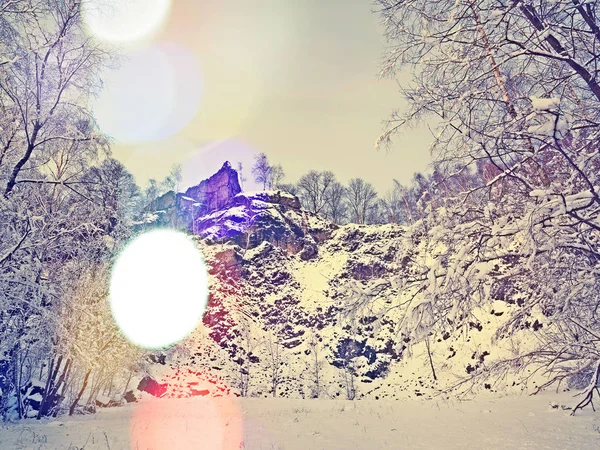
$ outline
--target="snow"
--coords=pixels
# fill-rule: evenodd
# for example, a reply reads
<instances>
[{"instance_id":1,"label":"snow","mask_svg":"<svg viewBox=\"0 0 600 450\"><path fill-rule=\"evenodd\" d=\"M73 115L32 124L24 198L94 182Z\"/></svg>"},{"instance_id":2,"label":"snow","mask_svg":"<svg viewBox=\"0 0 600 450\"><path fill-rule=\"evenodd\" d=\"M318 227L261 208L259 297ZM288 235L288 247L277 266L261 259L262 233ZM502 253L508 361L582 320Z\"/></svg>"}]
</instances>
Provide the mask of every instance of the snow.
<instances>
[{"instance_id":1,"label":"snow","mask_svg":"<svg viewBox=\"0 0 600 450\"><path fill-rule=\"evenodd\" d=\"M111 400L110 397L103 395L98 395L97 397L97 401L102 404L107 405L110 401Z\"/></svg>"},{"instance_id":2,"label":"snow","mask_svg":"<svg viewBox=\"0 0 600 450\"><path fill-rule=\"evenodd\" d=\"M476 448L501 449L534 449L554 448L587 449L598 448L600 416L587 409L572 418L561 406L573 402L570 394L545 394L532 397L524 396L481 399L474 401L451 401L440 398L427 401L364 400L360 401L269 399L210 399L203 397L187 399L149 399L135 405L100 410L99 414L47 421L28 420L0 428L0 449L49 448L63 450L76 447L88 450L126 450L131 448L178 449L302 449L382 449L395 448L418 449L453 449Z\"/></svg>"},{"instance_id":3,"label":"snow","mask_svg":"<svg viewBox=\"0 0 600 450\"><path fill-rule=\"evenodd\" d=\"M562 139L567 135L569 128L569 124L564 118L560 117L557 121L553 118L541 124L529 126L527 132L534 134L538 134L544 136L552 137L556 137Z\"/></svg>"},{"instance_id":4,"label":"snow","mask_svg":"<svg viewBox=\"0 0 600 450\"><path fill-rule=\"evenodd\" d=\"M551 109L559 106L560 102L560 98L539 98L531 95L530 99L532 103L533 108L538 111Z\"/></svg>"},{"instance_id":5,"label":"snow","mask_svg":"<svg viewBox=\"0 0 600 450\"><path fill-rule=\"evenodd\" d=\"M218 220L222 218L229 219L227 218L235 217L247 220L248 216L246 212L246 208L243 206L239 206L223 210L218 210L208 215L198 218L203 222L211 220Z\"/></svg>"},{"instance_id":6,"label":"snow","mask_svg":"<svg viewBox=\"0 0 600 450\"><path fill-rule=\"evenodd\" d=\"M43 397L40 393L36 393L27 397L29 401L40 402L42 402L43 398Z\"/></svg>"},{"instance_id":7,"label":"snow","mask_svg":"<svg viewBox=\"0 0 600 450\"><path fill-rule=\"evenodd\" d=\"M552 193L551 191L539 189L535 189L531 191L530 190L529 196L532 197L545 197L551 195Z\"/></svg>"},{"instance_id":8,"label":"snow","mask_svg":"<svg viewBox=\"0 0 600 450\"><path fill-rule=\"evenodd\" d=\"M242 192L238 193L235 197L242 197L251 198L255 197L260 199L261 197L263 198L267 197L267 198L279 195L281 197L292 199L296 198L294 195L282 190L257 190L255 191L250 191Z\"/></svg>"}]
</instances>

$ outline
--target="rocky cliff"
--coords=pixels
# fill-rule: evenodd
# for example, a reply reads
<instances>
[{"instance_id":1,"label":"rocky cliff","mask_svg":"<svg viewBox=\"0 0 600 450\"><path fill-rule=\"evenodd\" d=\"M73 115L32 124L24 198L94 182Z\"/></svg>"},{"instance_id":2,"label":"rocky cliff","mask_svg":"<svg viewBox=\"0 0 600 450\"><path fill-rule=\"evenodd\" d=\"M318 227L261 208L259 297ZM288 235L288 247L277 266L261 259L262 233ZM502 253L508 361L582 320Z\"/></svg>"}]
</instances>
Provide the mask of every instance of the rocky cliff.
<instances>
[{"instance_id":1,"label":"rocky cliff","mask_svg":"<svg viewBox=\"0 0 600 450\"><path fill-rule=\"evenodd\" d=\"M216 211L209 215L197 218L194 224L194 232L211 243L227 243L234 244L243 249L248 250L259 246L264 242L268 242L290 254L300 254L301 259L313 259L317 254L317 244L328 239L337 226L301 209L297 197L281 191L273 192L240 193L233 197L229 203L228 208Z\"/></svg>"},{"instance_id":2,"label":"rocky cliff","mask_svg":"<svg viewBox=\"0 0 600 450\"><path fill-rule=\"evenodd\" d=\"M230 163L227 160L216 174L205 180L201 181L198 185L188 188L185 193L185 197L193 200L197 205L196 217L203 216L213 211L221 209L229 206L233 198L242 191L239 182L238 174L236 170L232 168Z\"/></svg>"},{"instance_id":3,"label":"rocky cliff","mask_svg":"<svg viewBox=\"0 0 600 450\"><path fill-rule=\"evenodd\" d=\"M185 193L167 192L150 203L144 210L145 217L139 223L152 223L156 225L183 228L193 231L193 223L195 219L202 217L212 212L229 206L234 197L241 192L237 170L232 168L230 163L226 161L218 172L198 184L187 189Z\"/></svg>"},{"instance_id":4,"label":"rocky cliff","mask_svg":"<svg viewBox=\"0 0 600 450\"><path fill-rule=\"evenodd\" d=\"M318 250L317 244L328 239L337 226L320 218L316 215L303 210L297 197L282 191L271 191L248 193L241 193L237 171L231 167L230 162L225 162L217 173L182 193L168 192L155 200L147 210L151 210L151 221L156 225L183 228L213 244L234 244L246 250L257 247L264 242L268 242L292 254L298 254L306 260L316 257Z\"/></svg>"},{"instance_id":5,"label":"rocky cliff","mask_svg":"<svg viewBox=\"0 0 600 450\"><path fill-rule=\"evenodd\" d=\"M498 299L489 307L475 307L465 319L468 326L455 334L430 332L426 340L399 331L407 320L407 305L420 303L422 295L404 292L404 280L415 275L408 268L429 264L421 257L426 240L404 227L396 225L348 225L339 227L302 209L297 197L281 192L237 193L237 175L226 163L220 173L185 194L195 195L192 205L205 201L207 214L194 216L189 228L196 236L210 268L210 297L203 323L194 335L170 351L168 360L172 370L163 377L162 382L177 378L176 396L195 395L181 376L182 371L192 374L190 387L202 373L204 386L225 386L233 392L245 396L271 396L347 398L391 398L433 396L464 377L487 373L489 362L511 356L516 344L524 352L537 331L549 320L539 311L522 311L529 322L539 325L517 331L507 340L499 339L497 332L519 304L509 299ZM500 382L482 384L480 388L492 391L522 388L522 377L507 374ZM533 374L523 374L531 382Z\"/></svg>"}]
</instances>

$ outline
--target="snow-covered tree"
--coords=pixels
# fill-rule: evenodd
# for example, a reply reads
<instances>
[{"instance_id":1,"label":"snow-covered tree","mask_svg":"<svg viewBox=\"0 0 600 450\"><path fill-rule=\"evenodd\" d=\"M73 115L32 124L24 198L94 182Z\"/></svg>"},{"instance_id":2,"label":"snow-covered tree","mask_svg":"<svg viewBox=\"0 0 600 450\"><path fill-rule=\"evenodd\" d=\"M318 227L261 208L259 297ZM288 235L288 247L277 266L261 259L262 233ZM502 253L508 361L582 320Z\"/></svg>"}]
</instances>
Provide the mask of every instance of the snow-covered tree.
<instances>
[{"instance_id":1,"label":"snow-covered tree","mask_svg":"<svg viewBox=\"0 0 600 450\"><path fill-rule=\"evenodd\" d=\"M165 192L172 191L179 192L180 184L182 180L182 169L181 165L177 164L170 169L169 173L161 183L161 190Z\"/></svg>"},{"instance_id":2,"label":"snow-covered tree","mask_svg":"<svg viewBox=\"0 0 600 450\"><path fill-rule=\"evenodd\" d=\"M0 169L4 183L3 194L7 198L18 186L37 183L57 183L75 189L77 185L76 172L65 171L63 165L68 161L71 167L75 159L93 155L107 141L96 132L92 115L87 106L87 99L99 90L101 84L98 74L110 55L86 36L82 28L79 2L54 0L42 3L24 0L12 2L0 13L1 31L0 59L4 62L0 67L0 102L3 112L0 129L4 141L0 158Z\"/></svg>"},{"instance_id":3,"label":"snow-covered tree","mask_svg":"<svg viewBox=\"0 0 600 450\"><path fill-rule=\"evenodd\" d=\"M112 55L86 34L82 27L79 2L15 0L0 5L0 134L0 181L3 193L0 202L0 305L3 350L0 357L2 392L2 413L7 418L55 414L75 399L88 371L99 380L117 380L113 375L124 359L136 357L126 350L122 338L107 337L111 330L116 333L104 296L95 295L107 288L106 260L130 233L127 229L137 190L131 175L108 155L108 140L99 133L88 105L101 86L99 74ZM103 356L115 363L108 365Z\"/></svg>"},{"instance_id":4,"label":"snow-covered tree","mask_svg":"<svg viewBox=\"0 0 600 450\"><path fill-rule=\"evenodd\" d=\"M422 2L378 0L391 50L383 71L389 75L408 65L416 71L411 84L402 88L410 107L406 113L394 114L379 144L386 144L403 125L427 118L437 125L433 154L436 162L435 189L427 188L425 216L414 224L411 243L419 247L419 257L404 255L412 271L409 282L422 299L408 308L415 314L427 304L434 321L425 326L457 329L467 326L474 307L489 307L493 301L519 302L520 307L506 317L506 325L498 334L499 339L521 326L533 314L541 314L540 346L517 358L519 365L536 364L544 368L551 383L560 381L600 358L596 337L600 328L596 315L600 253L596 250L600 231L600 195L597 176L600 163L598 144L600 93L595 70L599 39L596 4L565 1L548 2L440 1Z\"/></svg>"}]
</instances>

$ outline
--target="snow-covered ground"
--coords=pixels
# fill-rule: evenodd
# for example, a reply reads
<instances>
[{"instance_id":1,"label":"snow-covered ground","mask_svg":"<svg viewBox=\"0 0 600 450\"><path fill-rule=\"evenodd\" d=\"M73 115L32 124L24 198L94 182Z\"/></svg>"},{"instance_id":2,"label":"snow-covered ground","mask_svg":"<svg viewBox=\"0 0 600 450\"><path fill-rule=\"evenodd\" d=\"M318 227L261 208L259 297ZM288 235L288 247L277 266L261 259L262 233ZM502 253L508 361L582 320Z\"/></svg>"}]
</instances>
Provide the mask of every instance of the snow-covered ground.
<instances>
[{"instance_id":1,"label":"snow-covered ground","mask_svg":"<svg viewBox=\"0 0 600 450\"><path fill-rule=\"evenodd\" d=\"M0 449L108 450L127 449L145 450L238 449L345 449L567 449L572 450L600 448L600 414L587 410L572 417L560 405L574 405L577 399L568 394L479 399L475 401L439 400L418 401L366 400L357 401L270 399L213 399L198 397L189 399L147 400L136 405L102 410L99 414L39 422L32 419L0 428ZM559 408L551 408L552 401Z\"/></svg>"}]
</instances>

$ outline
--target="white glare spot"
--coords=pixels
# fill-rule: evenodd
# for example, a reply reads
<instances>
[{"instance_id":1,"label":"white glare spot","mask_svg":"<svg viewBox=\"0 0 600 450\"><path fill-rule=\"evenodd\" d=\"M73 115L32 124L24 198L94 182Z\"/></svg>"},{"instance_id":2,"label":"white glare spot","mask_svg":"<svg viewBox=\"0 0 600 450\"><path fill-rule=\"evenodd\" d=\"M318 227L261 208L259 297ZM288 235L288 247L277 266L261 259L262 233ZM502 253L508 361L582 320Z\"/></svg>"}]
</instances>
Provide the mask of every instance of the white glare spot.
<instances>
[{"instance_id":1,"label":"white glare spot","mask_svg":"<svg viewBox=\"0 0 600 450\"><path fill-rule=\"evenodd\" d=\"M113 268L110 283L110 304L115 321L121 330L130 341L144 348L153 349L165 348L178 342L193 330L201 319L206 305L208 293L207 271L202 257L195 245L185 234L171 230L156 230L140 235L129 244L119 256Z\"/></svg>"},{"instance_id":2,"label":"white glare spot","mask_svg":"<svg viewBox=\"0 0 600 450\"><path fill-rule=\"evenodd\" d=\"M82 3L83 18L89 32L103 40L122 43L134 41L147 37L160 27L170 10L170 0L88 0Z\"/></svg>"}]
</instances>

